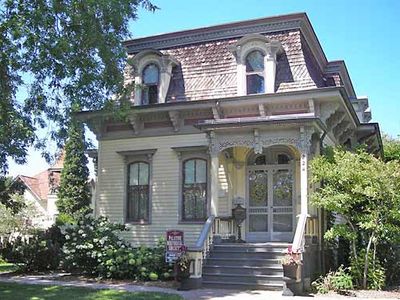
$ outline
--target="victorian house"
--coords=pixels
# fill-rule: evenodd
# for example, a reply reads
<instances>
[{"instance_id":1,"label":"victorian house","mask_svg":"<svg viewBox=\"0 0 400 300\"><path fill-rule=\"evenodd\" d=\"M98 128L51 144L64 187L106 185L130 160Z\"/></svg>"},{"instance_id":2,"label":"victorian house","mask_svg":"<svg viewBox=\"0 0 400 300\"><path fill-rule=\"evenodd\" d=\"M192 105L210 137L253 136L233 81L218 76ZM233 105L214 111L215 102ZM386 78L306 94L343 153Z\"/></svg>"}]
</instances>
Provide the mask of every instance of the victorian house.
<instances>
[{"instance_id":1,"label":"victorian house","mask_svg":"<svg viewBox=\"0 0 400 300\"><path fill-rule=\"evenodd\" d=\"M294 250L302 253L304 263L303 282L307 283L324 265L322 236L326 226L324 212L310 205L309 196L316 187L309 184L308 162L326 146L343 145L351 149L364 143L370 152L380 156L382 150L378 123L369 123L371 116L367 98L357 98L344 61L328 61L306 14L298 13L194 29L129 40L124 43L133 62L127 70L126 82L134 82L135 90L128 119L122 122L106 111L86 111L79 114L98 138L98 173L95 206L95 213L128 225L131 230L124 236L134 244L154 245L157 239L171 229L183 230L185 242L193 259L191 279L206 286L278 288L282 285L282 273L279 259L282 250L291 245ZM233 221L231 210L238 207L246 208L245 218L239 229ZM236 245L239 230L245 243Z\"/></svg>"}]
</instances>

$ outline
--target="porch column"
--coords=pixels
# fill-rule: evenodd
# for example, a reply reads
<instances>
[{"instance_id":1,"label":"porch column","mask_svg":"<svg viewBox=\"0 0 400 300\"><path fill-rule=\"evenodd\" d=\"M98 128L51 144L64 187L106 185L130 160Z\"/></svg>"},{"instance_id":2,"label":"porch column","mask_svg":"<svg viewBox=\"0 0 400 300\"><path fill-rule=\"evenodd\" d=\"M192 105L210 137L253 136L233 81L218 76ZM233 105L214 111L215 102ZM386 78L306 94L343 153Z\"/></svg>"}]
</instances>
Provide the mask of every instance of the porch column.
<instances>
[{"instance_id":1,"label":"porch column","mask_svg":"<svg viewBox=\"0 0 400 300\"><path fill-rule=\"evenodd\" d=\"M301 153L300 164L300 177L301 197L301 214L308 214L308 155L307 151L304 150L306 149L302 149Z\"/></svg>"},{"instance_id":2,"label":"porch column","mask_svg":"<svg viewBox=\"0 0 400 300\"><path fill-rule=\"evenodd\" d=\"M219 163L218 152L211 152L211 166L210 170L211 174L211 186L210 190L211 194L210 196L211 206L211 210L210 208L211 215L218 216L218 189L219 189L218 185L218 181Z\"/></svg>"}]
</instances>

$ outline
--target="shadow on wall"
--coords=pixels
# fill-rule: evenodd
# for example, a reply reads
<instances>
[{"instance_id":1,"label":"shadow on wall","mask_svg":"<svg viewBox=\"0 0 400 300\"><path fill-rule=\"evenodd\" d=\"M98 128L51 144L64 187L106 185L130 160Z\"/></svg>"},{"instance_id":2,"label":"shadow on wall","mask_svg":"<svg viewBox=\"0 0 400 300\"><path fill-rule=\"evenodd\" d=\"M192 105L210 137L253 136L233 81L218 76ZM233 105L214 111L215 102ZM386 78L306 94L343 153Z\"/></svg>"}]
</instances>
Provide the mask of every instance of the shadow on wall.
<instances>
[{"instance_id":1,"label":"shadow on wall","mask_svg":"<svg viewBox=\"0 0 400 300\"><path fill-rule=\"evenodd\" d=\"M172 75L171 79L166 98L166 102L174 102L187 100L185 95L186 93L186 89L181 65L179 65L172 68Z\"/></svg>"},{"instance_id":2,"label":"shadow on wall","mask_svg":"<svg viewBox=\"0 0 400 300\"><path fill-rule=\"evenodd\" d=\"M287 57L286 52L284 52L279 55L278 54L277 63L277 69L275 85L275 90L278 91L281 84L286 83L290 83L294 82L294 80L291 68Z\"/></svg>"}]
</instances>

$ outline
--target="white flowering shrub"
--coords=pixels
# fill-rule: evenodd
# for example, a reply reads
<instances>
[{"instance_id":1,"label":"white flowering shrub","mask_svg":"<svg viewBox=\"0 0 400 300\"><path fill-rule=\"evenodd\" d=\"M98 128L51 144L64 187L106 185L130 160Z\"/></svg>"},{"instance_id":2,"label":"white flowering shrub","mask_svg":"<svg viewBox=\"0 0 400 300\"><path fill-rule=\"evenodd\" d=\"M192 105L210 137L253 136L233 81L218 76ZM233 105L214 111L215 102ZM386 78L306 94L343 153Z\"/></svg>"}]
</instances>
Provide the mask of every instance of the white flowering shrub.
<instances>
[{"instance_id":1,"label":"white flowering shrub","mask_svg":"<svg viewBox=\"0 0 400 300\"><path fill-rule=\"evenodd\" d=\"M90 216L86 216L78 221L77 225L67 225L62 228L65 240L63 248L64 257L62 263L64 269L72 271L77 271L104 278L129 279L149 280L166 279L171 278L172 268L164 262L164 257L165 241L160 240L156 248L141 247L134 248L117 234L129 230L123 225L109 222L107 218L101 217L95 219Z\"/></svg>"}]
</instances>

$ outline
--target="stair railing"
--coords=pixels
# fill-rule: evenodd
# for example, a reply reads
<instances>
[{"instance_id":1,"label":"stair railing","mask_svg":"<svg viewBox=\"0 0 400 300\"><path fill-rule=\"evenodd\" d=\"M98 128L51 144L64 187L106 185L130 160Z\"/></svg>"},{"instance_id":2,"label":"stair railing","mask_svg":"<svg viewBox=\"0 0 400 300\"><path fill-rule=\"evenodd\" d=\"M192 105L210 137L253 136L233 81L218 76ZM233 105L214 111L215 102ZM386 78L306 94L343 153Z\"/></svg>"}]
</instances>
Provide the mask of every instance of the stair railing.
<instances>
[{"instance_id":1,"label":"stair railing","mask_svg":"<svg viewBox=\"0 0 400 300\"><path fill-rule=\"evenodd\" d=\"M190 268L191 278L202 278L202 272L203 260L207 257L212 246L213 240L213 230L212 230L214 222L215 217L213 215L208 217L207 221L204 224L196 243L194 247L189 247L187 251L190 257L192 262Z\"/></svg>"},{"instance_id":2,"label":"stair railing","mask_svg":"<svg viewBox=\"0 0 400 300\"><path fill-rule=\"evenodd\" d=\"M306 224L307 222L308 214L300 214L295 233L292 245L292 251L296 253L303 253L304 251L305 238Z\"/></svg>"}]
</instances>

